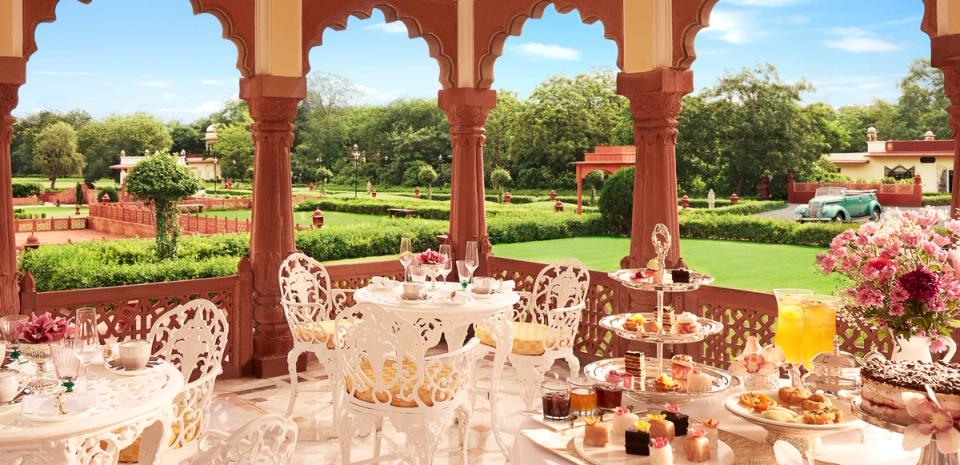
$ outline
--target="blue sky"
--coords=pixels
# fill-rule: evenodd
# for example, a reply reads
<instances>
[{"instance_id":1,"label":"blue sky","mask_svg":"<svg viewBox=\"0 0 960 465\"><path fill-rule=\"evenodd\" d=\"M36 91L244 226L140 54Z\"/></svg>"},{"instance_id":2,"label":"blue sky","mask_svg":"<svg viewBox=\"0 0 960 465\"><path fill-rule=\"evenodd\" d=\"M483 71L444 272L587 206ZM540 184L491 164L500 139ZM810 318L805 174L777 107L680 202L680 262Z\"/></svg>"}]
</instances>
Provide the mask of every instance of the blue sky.
<instances>
[{"instance_id":1,"label":"blue sky","mask_svg":"<svg viewBox=\"0 0 960 465\"><path fill-rule=\"evenodd\" d=\"M193 16L187 0L98 0L87 6L75 1L60 2L57 23L40 25L37 35L39 49L28 65L28 82L22 89L18 116L42 109L65 110L82 107L97 116L145 110L164 119L192 120L216 110L224 100L237 94L236 50L232 44L222 38L218 21L210 15ZM913 59L929 56L929 38L919 30L923 2L916 0L722 0L714 10L710 27L699 34L696 45L698 57L693 66L697 88L712 85L723 72L768 62L776 65L785 80L808 79L818 90L806 96L807 102L824 101L837 105L869 102L876 98L895 100L899 93L896 85ZM364 103L384 103L399 97L435 97L439 70L422 39L408 39L402 23L385 24L379 12L368 20L351 19L347 31L326 31L323 45L310 52L311 68L352 79ZM603 38L601 24L582 25L576 12L561 16L550 6L541 20L528 21L521 36L507 39L504 56L497 60L495 88L515 90L524 97L542 80L553 74L573 74L599 69L615 69L616 51L614 43Z\"/></svg>"}]
</instances>

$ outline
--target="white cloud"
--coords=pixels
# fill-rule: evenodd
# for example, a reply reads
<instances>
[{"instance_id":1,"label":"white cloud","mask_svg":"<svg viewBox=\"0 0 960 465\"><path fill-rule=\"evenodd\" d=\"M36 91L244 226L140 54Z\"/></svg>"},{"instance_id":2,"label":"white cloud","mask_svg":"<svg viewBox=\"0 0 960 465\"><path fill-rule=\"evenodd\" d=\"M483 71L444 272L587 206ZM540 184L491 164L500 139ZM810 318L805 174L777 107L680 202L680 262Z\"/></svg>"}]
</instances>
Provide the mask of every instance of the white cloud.
<instances>
[{"instance_id":1,"label":"white cloud","mask_svg":"<svg viewBox=\"0 0 960 465\"><path fill-rule=\"evenodd\" d=\"M720 11L716 11L711 14L709 27L705 31L706 33L718 34L720 39L727 42L735 44L740 44L748 42L756 32L756 28L752 26L752 18L748 15L742 12Z\"/></svg>"},{"instance_id":2,"label":"white cloud","mask_svg":"<svg viewBox=\"0 0 960 465\"><path fill-rule=\"evenodd\" d=\"M581 53L579 50L562 46L535 42L529 42L520 44L509 44L507 49L514 50L523 55L548 60L575 61L580 59Z\"/></svg>"},{"instance_id":3,"label":"white cloud","mask_svg":"<svg viewBox=\"0 0 960 465\"><path fill-rule=\"evenodd\" d=\"M222 86L226 84L226 80L222 79L201 79L199 82L204 85L211 86Z\"/></svg>"},{"instance_id":4,"label":"white cloud","mask_svg":"<svg viewBox=\"0 0 960 465\"><path fill-rule=\"evenodd\" d=\"M810 18L805 15L794 15L785 19L785 24L797 25L801 25L806 24L810 22Z\"/></svg>"},{"instance_id":5,"label":"white cloud","mask_svg":"<svg viewBox=\"0 0 960 465\"><path fill-rule=\"evenodd\" d=\"M388 23L385 22L381 23L377 23L364 26L364 29L377 30L381 31L385 33L394 34L404 34L408 32L406 26L400 21L396 21Z\"/></svg>"},{"instance_id":6,"label":"white cloud","mask_svg":"<svg viewBox=\"0 0 960 465\"><path fill-rule=\"evenodd\" d=\"M900 76L892 75L837 75L816 77L810 81L816 87L816 93L809 94L808 100L828 101L835 104L868 103L876 99L895 100L899 95L898 83Z\"/></svg>"},{"instance_id":7,"label":"white cloud","mask_svg":"<svg viewBox=\"0 0 960 465\"><path fill-rule=\"evenodd\" d=\"M727 0L731 4L749 6L772 7L781 7L793 5L801 3L801 0Z\"/></svg>"},{"instance_id":8,"label":"white cloud","mask_svg":"<svg viewBox=\"0 0 960 465\"><path fill-rule=\"evenodd\" d=\"M97 76L101 74L99 73L89 72L75 71L37 71L33 73L39 75L62 76Z\"/></svg>"},{"instance_id":9,"label":"white cloud","mask_svg":"<svg viewBox=\"0 0 960 465\"><path fill-rule=\"evenodd\" d=\"M169 88L173 86L173 82L166 80L147 80L137 83L140 85L145 87L158 88Z\"/></svg>"},{"instance_id":10,"label":"white cloud","mask_svg":"<svg viewBox=\"0 0 960 465\"><path fill-rule=\"evenodd\" d=\"M886 52L896 51L902 49L899 45L880 38L873 32L865 29L854 27L848 27L844 28L834 28L829 32L837 38L825 41L824 44L829 47L853 53L863 53Z\"/></svg>"},{"instance_id":11,"label":"white cloud","mask_svg":"<svg viewBox=\"0 0 960 465\"><path fill-rule=\"evenodd\" d=\"M371 97L376 96L382 94L379 90L375 88L363 85L354 83L353 86L354 89L365 97Z\"/></svg>"}]
</instances>

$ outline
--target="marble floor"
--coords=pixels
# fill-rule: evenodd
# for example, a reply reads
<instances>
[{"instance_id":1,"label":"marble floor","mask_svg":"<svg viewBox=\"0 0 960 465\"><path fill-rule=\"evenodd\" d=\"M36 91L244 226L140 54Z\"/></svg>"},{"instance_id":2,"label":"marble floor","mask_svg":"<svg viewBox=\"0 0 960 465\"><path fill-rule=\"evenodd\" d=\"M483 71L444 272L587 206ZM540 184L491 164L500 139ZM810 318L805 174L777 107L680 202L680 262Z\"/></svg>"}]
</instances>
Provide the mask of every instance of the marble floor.
<instances>
[{"instance_id":1,"label":"marble floor","mask_svg":"<svg viewBox=\"0 0 960 465\"><path fill-rule=\"evenodd\" d=\"M268 379L239 379L218 381L216 385L217 397L212 406L211 428L232 431L261 414L271 412L283 414L287 408L290 390L289 376ZM298 465L340 465L339 442L328 438L332 411L329 392L301 392L293 416L300 429L300 436L294 463ZM467 446L469 464L503 464L508 461L500 451L492 435L489 404L484 396L479 396L471 422ZM508 446L512 444L519 426L527 417L523 412L523 404L519 395L520 388L516 373L509 365L505 370L499 399L503 437ZM448 429L447 439L435 457L435 465L460 465L462 461L455 449L458 444L456 426ZM316 389L328 386L327 377L319 365L312 364L300 376L301 387ZM354 461L372 457L373 435L354 438L352 457ZM480 387L489 386L492 362L484 360L479 363ZM546 376L566 379L567 366L560 361ZM387 421L384 425L384 436L396 438L401 445L402 438ZM384 440L384 454L389 452L388 442Z\"/></svg>"}]
</instances>

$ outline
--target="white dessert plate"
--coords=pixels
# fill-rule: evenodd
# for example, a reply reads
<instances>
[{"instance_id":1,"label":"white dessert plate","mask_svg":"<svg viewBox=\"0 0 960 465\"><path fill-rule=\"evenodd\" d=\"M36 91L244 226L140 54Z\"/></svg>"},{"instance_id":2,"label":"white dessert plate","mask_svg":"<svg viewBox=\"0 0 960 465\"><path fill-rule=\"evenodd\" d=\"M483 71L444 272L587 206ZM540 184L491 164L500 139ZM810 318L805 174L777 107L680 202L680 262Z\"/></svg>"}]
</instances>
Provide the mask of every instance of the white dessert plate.
<instances>
[{"instance_id":1,"label":"white dessert plate","mask_svg":"<svg viewBox=\"0 0 960 465\"><path fill-rule=\"evenodd\" d=\"M21 417L34 422L59 422L71 420L88 415L96 406L96 394L89 392L75 392L62 395L64 413L61 412L57 405L57 397L45 395L35 395L25 396L21 404Z\"/></svg>"},{"instance_id":2,"label":"white dessert plate","mask_svg":"<svg viewBox=\"0 0 960 465\"><path fill-rule=\"evenodd\" d=\"M781 421L765 418L753 412L753 410L740 404L739 397L741 393L729 395L724 402L724 407L733 414L768 430L780 433L786 430L797 432L807 431L812 433L819 432L826 433L844 431L863 426L863 422L853 414L849 401L836 398L831 398L833 405L841 410L843 417L842 422L821 425L789 422ZM779 402L777 389L766 391L755 391L766 395Z\"/></svg>"},{"instance_id":3,"label":"white dessert plate","mask_svg":"<svg viewBox=\"0 0 960 465\"><path fill-rule=\"evenodd\" d=\"M642 465L652 463L650 457L626 454L625 447L623 441L610 443L603 447L584 446L583 442L584 436L580 433L574 440L575 449L580 456L588 462L595 465ZM709 465L732 465L734 461L734 451L725 443L719 440L717 452L711 454L711 460L698 463ZM671 446L673 450L674 465L682 465L694 463L687 460L683 448L683 437L676 437Z\"/></svg>"}]
</instances>

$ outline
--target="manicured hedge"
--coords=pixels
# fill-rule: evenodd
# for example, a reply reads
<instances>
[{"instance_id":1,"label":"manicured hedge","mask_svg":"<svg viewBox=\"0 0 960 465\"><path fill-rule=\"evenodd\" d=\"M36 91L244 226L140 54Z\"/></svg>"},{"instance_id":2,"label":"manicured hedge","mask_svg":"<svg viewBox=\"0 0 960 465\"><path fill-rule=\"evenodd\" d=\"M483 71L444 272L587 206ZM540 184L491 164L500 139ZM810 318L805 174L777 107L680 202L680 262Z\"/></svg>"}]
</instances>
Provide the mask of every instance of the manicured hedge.
<instances>
[{"instance_id":1,"label":"manicured hedge","mask_svg":"<svg viewBox=\"0 0 960 465\"><path fill-rule=\"evenodd\" d=\"M20 198L33 196L37 196L41 195L44 191L44 187L42 185L34 183L30 183L26 184L13 184L12 187L13 198Z\"/></svg>"},{"instance_id":2,"label":"manicured hedge","mask_svg":"<svg viewBox=\"0 0 960 465\"><path fill-rule=\"evenodd\" d=\"M922 204L925 206L947 206L951 205L952 198L951 194L923 194Z\"/></svg>"},{"instance_id":3,"label":"manicured hedge","mask_svg":"<svg viewBox=\"0 0 960 465\"><path fill-rule=\"evenodd\" d=\"M860 223L799 223L792 221L756 217L752 216L725 214L727 215L683 215L680 219L680 232L682 237L725 240L733 240L766 243L804 245L827 247L834 236L845 230L858 227Z\"/></svg>"},{"instance_id":4,"label":"manicured hedge","mask_svg":"<svg viewBox=\"0 0 960 465\"><path fill-rule=\"evenodd\" d=\"M681 211L681 214L703 214L722 215L726 214L745 215L751 215L785 208L789 205L786 201L776 200L774 201L748 201L740 202L735 205L729 205L712 209L706 208L692 208L685 211Z\"/></svg>"}]
</instances>

